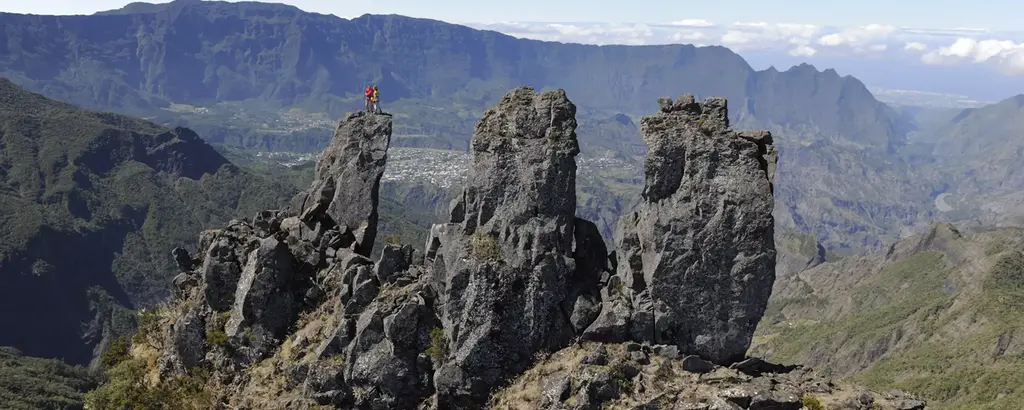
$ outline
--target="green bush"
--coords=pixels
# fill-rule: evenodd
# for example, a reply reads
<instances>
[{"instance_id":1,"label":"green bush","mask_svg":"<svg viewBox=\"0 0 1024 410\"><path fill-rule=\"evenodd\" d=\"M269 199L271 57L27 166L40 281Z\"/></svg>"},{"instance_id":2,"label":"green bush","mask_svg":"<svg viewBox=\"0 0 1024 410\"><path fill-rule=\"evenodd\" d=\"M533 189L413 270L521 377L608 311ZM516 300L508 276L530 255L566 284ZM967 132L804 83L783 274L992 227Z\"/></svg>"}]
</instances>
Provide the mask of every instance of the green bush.
<instances>
[{"instance_id":1,"label":"green bush","mask_svg":"<svg viewBox=\"0 0 1024 410\"><path fill-rule=\"evenodd\" d=\"M194 370L188 374L163 381L155 386L150 386L146 376L150 371L144 360L133 358L122 362L109 370L106 382L96 389L85 394L85 410L121 410L125 409L140 410L205 410L215 408L217 404L215 395L208 385L209 373L203 370Z\"/></svg>"},{"instance_id":2,"label":"green bush","mask_svg":"<svg viewBox=\"0 0 1024 410\"><path fill-rule=\"evenodd\" d=\"M434 327L430 333L430 344L425 353L427 353L436 364L440 363L446 354L446 341L443 329Z\"/></svg>"},{"instance_id":3,"label":"green bush","mask_svg":"<svg viewBox=\"0 0 1024 410\"><path fill-rule=\"evenodd\" d=\"M161 312L161 308L155 308L153 309L143 309L139 311L137 316L138 324L137 332L135 334L132 339L132 343L138 344L145 343L150 335L159 331L160 327L159 320Z\"/></svg>"},{"instance_id":4,"label":"green bush","mask_svg":"<svg viewBox=\"0 0 1024 410\"><path fill-rule=\"evenodd\" d=\"M1018 251L1014 251L1001 257L991 269L990 273L990 277L994 285L999 288L1007 290L1015 290L1024 288L1024 254Z\"/></svg>"},{"instance_id":5,"label":"green bush","mask_svg":"<svg viewBox=\"0 0 1024 410\"><path fill-rule=\"evenodd\" d=\"M997 240L989 243L985 245L984 249L984 253L986 256L990 256L1006 251L1008 248L1006 243L1002 240Z\"/></svg>"},{"instance_id":6,"label":"green bush","mask_svg":"<svg viewBox=\"0 0 1024 410\"><path fill-rule=\"evenodd\" d=\"M225 331L220 329L207 329L206 334L206 339L208 343L212 346L219 346L227 344L229 339Z\"/></svg>"},{"instance_id":7,"label":"green bush","mask_svg":"<svg viewBox=\"0 0 1024 410\"><path fill-rule=\"evenodd\" d=\"M83 366L71 366L59 360L24 356L20 351L9 347L0 347L0 409L9 410L70 409L80 409L83 402L83 392L95 387L97 381L94 374Z\"/></svg>"},{"instance_id":8,"label":"green bush","mask_svg":"<svg viewBox=\"0 0 1024 410\"><path fill-rule=\"evenodd\" d=\"M817 398L812 395L807 394L803 396L802 400L803 408L807 410L825 410L825 408L820 402Z\"/></svg>"},{"instance_id":9,"label":"green bush","mask_svg":"<svg viewBox=\"0 0 1024 410\"><path fill-rule=\"evenodd\" d=\"M115 339L101 357L101 361L108 367L113 367L128 358L131 345L130 339L127 336L123 335Z\"/></svg>"},{"instance_id":10,"label":"green bush","mask_svg":"<svg viewBox=\"0 0 1024 410\"><path fill-rule=\"evenodd\" d=\"M215 313L212 318L207 324L205 333L207 343L211 346L219 346L227 344L229 338L224 329L225 326L230 316L230 312L229 311Z\"/></svg>"}]
</instances>

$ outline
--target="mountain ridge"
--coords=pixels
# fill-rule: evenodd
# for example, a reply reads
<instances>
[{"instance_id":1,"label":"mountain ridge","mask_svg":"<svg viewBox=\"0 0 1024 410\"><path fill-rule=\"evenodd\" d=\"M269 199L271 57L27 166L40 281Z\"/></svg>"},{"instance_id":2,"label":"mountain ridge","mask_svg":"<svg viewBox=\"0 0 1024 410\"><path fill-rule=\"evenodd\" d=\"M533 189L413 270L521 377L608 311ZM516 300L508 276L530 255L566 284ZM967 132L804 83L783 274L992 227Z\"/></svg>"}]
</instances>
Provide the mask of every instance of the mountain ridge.
<instances>
[{"instance_id":1,"label":"mountain ridge","mask_svg":"<svg viewBox=\"0 0 1024 410\"><path fill-rule=\"evenodd\" d=\"M19 331L0 333L0 345L13 345L32 356L62 357L74 364L87 363L93 358L93 343L102 347L111 334L103 328L121 319L93 316L111 312L115 304L129 310L152 303L168 293L164 280L172 274L172 260L162 249L179 241L188 242L204 224L225 222L235 210L272 205L287 189L233 165L189 129L169 129L144 120L103 112L89 111L24 90L9 81L0 78L0 188L0 271L6 281L0 292L0 327ZM83 323L92 328L87 336L92 343L82 342Z\"/></svg>"},{"instance_id":2,"label":"mountain ridge","mask_svg":"<svg viewBox=\"0 0 1024 410\"><path fill-rule=\"evenodd\" d=\"M50 48L72 51L89 43L93 51L80 54L78 63L63 61L56 55L46 59L61 69L25 70L29 66L42 68L26 50L3 50L12 53L23 52L25 57L19 65L0 61L0 67L26 76L21 82L48 95L70 97L76 103L102 104L104 108L131 108L130 104L156 109L146 98L156 98L157 106L172 102L193 102L213 98L220 100L263 99L287 106L305 103L326 104L334 112L358 104L358 93L366 83L377 81L390 99L452 96L491 105L504 91L518 84L529 84L540 89L557 85L593 107L628 112L646 112L656 108L647 96L661 92L691 92L697 95L721 95L738 104L757 91L748 89L748 81L772 81L772 72L753 70L740 56L722 46L696 47L691 45L605 46L547 42L524 39L435 20L392 15L365 15L351 19L305 12L291 6L250 2L172 2L156 12L83 16L33 16L33 22L24 21L27 16L1 14L0 23L14 30L4 36L11 40L33 35L18 27L60 25L80 45L58 42ZM214 22L223 25L278 26L283 34L272 40L299 52L293 55L276 48L265 48L263 54L284 64L277 74L245 67L258 61L231 52L230 44L244 46L246 37L203 28ZM850 83L867 103L854 109L873 111L875 117L895 121L870 95L863 84L849 76L840 77L832 70L808 72L803 64L783 72L821 77L825 83ZM105 88L134 96L122 103L88 90L90 85L51 81L67 70L90 70L94 74L106 73ZM138 51L138 57L103 56L104 42L116 41L116 27L146 33L139 39L121 43ZM900 137L889 127L874 127L844 137L879 144L899 143ZM447 56L408 53L413 49L430 50L435 47L414 38L460 41L464 46L447 46ZM788 105L768 99L760 108L777 116L763 120L782 124ZM224 44L219 51L191 46L199 32L211 37L205 41ZM818 121L828 135L842 134L832 120L824 121L837 113L822 113ZM103 21L108 36L86 34L91 21ZM817 112L822 103L793 108L791 113ZM173 73L154 65L160 61L178 66ZM186 48L167 48L161 44L172 39ZM283 18L293 19L292 30L278 22ZM593 87L594 80L609 84L611 88ZM732 113L737 118L743 115L742 103ZM51 43L52 39L36 38L32 41ZM110 73L115 67L121 74Z\"/></svg>"},{"instance_id":3,"label":"mountain ridge","mask_svg":"<svg viewBox=\"0 0 1024 410\"><path fill-rule=\"evenodd\" d=\"M306 13L294 7L263 3L187 2L156 12L95 16L45 16L1 15L0 46L19 58L0 59L0 70L28 88L81 105L159 118L164 122L197 127L210 141L238 147L297 147L320 151L330 127L290 129L268 117L286 118L282 111L292 109L339 118L362 107L361 90L370 82L379 84L387 109L403 119L394 144L411 147L468 149L473 118L516 85L565 89L589 116L580 120L596 137L580 140L585 153L638 157L641 139L635 128L605 119L620 114L632 117L658 109L651 95L692 93L697 96L720 95L730 101L730 121L738 129L767 129L776 134L781 155L794 158L781 165L779 187L784 191L779 220L789 228L814 231L832 248L875 248L907 225L929 218L931 183L910 181L909 166L895 151L906 143L906 132L914 126L874 97L858 79L804 64L781 70L754 71L740 55L720 46L696 47L692 45L604 46L537 41L432 20L392 15L365 15L352 19ZM606 237L610 239L617 210L628 202L624 198L639 188L635 178L624 178L610 187L600 178L590 178L583 188L596 195L581 202L581 213L598 218ZM878 170L858 163L865 150L879 150ZM912 192L912 200L897 196L900 191ZM856 238L841 237L841 232L856 232ZM618 142L612 135L624 136L629 143ZM878 195L864 199L863 191ZM867 178L849 177L859 172Z\"/></svg>"},{"instance_id":4,"label":"mountain ridge","mask_svg":"<svg viewBox=\"0 0 1024 410\"><path fill-rule=\"evenodd\" d=\"M937 223L925 232L904 239L875 253L816 264L779 277L767 315L760 324L751 354L782 363L802 362L834 377L854 381L869 388L894 387L927 397L931 407L943 409L997 409L1018 408L1024 400L1017 371L1024 356L1024 346L1019 337L1020 307L1024 297L1020 271L1024 266L1024 228L960 228L948 223Z\"/></svg>"}]
</instances>

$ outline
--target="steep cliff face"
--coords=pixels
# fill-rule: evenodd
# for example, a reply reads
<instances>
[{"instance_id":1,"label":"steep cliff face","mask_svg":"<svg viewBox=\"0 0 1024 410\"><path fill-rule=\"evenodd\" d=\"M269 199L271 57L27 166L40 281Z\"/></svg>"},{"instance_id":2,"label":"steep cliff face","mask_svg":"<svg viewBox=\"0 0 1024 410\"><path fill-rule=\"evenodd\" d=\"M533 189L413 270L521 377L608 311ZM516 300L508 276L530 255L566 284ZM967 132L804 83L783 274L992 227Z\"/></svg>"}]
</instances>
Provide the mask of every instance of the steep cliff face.
<instances>
[{"instance_id":1,"label":"steep cliff face","mask_svg":"<svg viewBox=\"0 0 1024 410\"><path fill-rule=\"evenodd\" d=\"M643 366L655 350L691 376L742 360L774 280L771 183L775 160L768 133L735 134L728 130L724 99L698 103L690 96L663 103L662 112L642 121L651 154L647 162L648 183L641 209L623 224L617 260L609 255L595 224L575 217L576 130L575 107L562 90L541 92L523 86L511 91L479 121L472 142L474 160L465 190L451 205L449 221L432 227L424 255L407 245L387 243L376 263L367 258L376 228L376 197L390 139L391 117L356 112L339 125L333 144L321 155L316 180L289 211L265 211L251 221L234 221L225 229L205 231L200 241L203 254L196 260L181 249L173 251L183 273L175 279L175 297L166 309L145 320L127 355L114 360L113 380L88 396L93 409L121 408L154 393L176 398L179 407L265 409L327 407L367 409L473 409L502 406L497 390L528 373L545 354L626 349L628 366L596 358L586 365L595 367L559 380L558 397L577 395L581 400L562 403L521 402L515 408L596 409L619 398L642 394ZM759 384L718 408L799 408L798 389L758 398ZM752 359L735 364L732 371L755 374L793 371ZM678 390L670 394L704 403L698 396ZM136 399L117 394L128 385Z\"/></svg>"},{"instance_id":2,"label":"steep cliff face","mask_svg":"<svg viewBox=\"0 0 1024 410\"><path fill-rule=\"evenodd\" d=\"M452 205L451 223L436 226L426 255L440 290L440 314L449 350L435 376L439 406L463 406L470 408L506 377L525 371L535 353L544 349L555 350L567 345L575 334L567 310L576 304L570 300L570 285L597 278L598 271L583 272L574 257L576 155L580 152L576 136L575 108L563 91L538 93L528 88L518 88L509 93L498 105L485 113L472 140L474 160L466 190Z\"/></svg>"},{"instance_id":3,"label":"steep cliff face","mask_svg":"<svg viewBox=\"0 0 1024 410\"><path fill-rule=\"evenodd\" d=\"M724 365L743 358L754 330L765 309L774 278L775 255L772 186L777 159L770 133L765 131L736 133L730 130L725 99L711 99L699 104L688 94L674 101L662 100L660 113L642 119L641 129L649 149L644 164L646 180L638 210L621 218L616 236L618 271L609 283L600 319L586 332L589 339L612 341L637 340L675 345Z\"/></svg>"}]
</instances>

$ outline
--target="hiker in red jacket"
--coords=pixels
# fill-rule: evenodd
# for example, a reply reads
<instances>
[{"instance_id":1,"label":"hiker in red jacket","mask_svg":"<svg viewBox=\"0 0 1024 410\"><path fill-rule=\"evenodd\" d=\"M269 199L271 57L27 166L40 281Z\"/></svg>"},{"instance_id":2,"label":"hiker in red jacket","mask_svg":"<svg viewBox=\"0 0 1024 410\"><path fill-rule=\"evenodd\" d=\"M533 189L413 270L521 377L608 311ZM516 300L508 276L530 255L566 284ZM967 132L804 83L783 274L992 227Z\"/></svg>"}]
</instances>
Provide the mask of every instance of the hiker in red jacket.
<instances>
[{"instance_id":1,"label":"hiker in red jacket","mask_svg":"<svg viewBox=\"0 0 1024 410\"><path fill-rule=\"evenodd\" d=\"M371 112L373 93L373 85L368 85L364 92L365 96L365 108L366 112Z\"/></svg>"}]
</instances>

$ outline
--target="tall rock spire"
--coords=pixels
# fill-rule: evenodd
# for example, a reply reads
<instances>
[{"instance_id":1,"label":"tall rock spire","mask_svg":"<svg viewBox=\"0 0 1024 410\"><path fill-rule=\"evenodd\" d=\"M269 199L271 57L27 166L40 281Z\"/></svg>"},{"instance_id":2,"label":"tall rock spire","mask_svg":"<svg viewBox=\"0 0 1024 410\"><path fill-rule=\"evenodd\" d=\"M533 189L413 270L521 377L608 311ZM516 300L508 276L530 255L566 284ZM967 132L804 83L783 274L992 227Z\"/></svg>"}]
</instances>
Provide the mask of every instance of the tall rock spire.
<instances>
[{"instance_id":1,"label":"tall rock spire","mask_svg":"<svg viewBox=\"0 0 1024 410\"><path fill-rule=\"evenodd\" d=\"M697 354L722 365L745 358L754 330L764 313L774 280L775 252L772 184L777 156L768 131L736 133L729 128L726 99L714 98L697 103L692 95L685 95L674 101L662 98L660 112L641 120L641 129L648 151L644 164L646 180L642 198L635 211L621 217L616 235L618 272L609 285L600 318L587 330L586 338L602 340L634 340L676 345L686 352Z\"/></svg>"},{"instance_id":2,"label":"tall rock spire","mask_svg":"<svg viewBox=\"0 0 1024 410\"><path fill-rule=\"evenodd\" d=\"M388 114L372 114L360 111L351 114L338 125L330 144L321 154L317 163L314 180L310 188L296 197L292 204L301 215L301 219L315 229L317 223L328 229L335 223L342 233L343 247L353 246L356 252L364 256L370 256L377 231L380 181L383 175L392 133L392 117ZM330 216L329 220L321 219L323 215Z\"/></svg>"},{"instance_id":3,"label":"tall rock spire","mask_svg":"<svg viewBox=\"0 0 1024 410\"><path fill-rule=\"evenodd\" d=\"M572 306L570 285L580 273L573 257L576 200L575 195L576 169L575 156L580 152L576 135L575 106L562 90L537 92L527 86L511 90L499 103L484 114L472 139L473 163L465 192L453 203L451 223L436 226L428 251L440 289L440 315L447 338L447 352L434 378L441 408L479 408L495 384L524 370L538 351L562 348L574 337L564 306Z\"/></svg>"}]
</instances>

